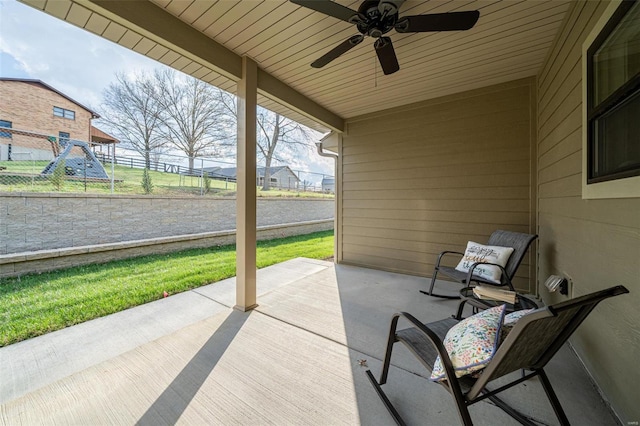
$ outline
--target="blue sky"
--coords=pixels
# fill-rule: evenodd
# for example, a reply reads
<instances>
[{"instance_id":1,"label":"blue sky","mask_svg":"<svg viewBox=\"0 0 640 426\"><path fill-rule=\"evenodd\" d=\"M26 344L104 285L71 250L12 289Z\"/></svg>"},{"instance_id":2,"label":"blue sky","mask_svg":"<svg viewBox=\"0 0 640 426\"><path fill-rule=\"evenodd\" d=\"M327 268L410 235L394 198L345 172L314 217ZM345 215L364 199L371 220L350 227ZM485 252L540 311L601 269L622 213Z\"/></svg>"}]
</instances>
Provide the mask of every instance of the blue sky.
<instances>
[{"instance_id":1,"label":"blue sky","mask_svg":"<svg viewBox=\"0 0 640 426\"><path fill-rule=\"evenodd\" d=\"M78 102L100 113L100 106L104 89L115 80L116 71L133 74L139 71L150 71L163 65L146 57L14 0L0 0L0 76L6 77L39 79L69 96ZM293 168L333 174L333 160L311 154L305 158L289 153L281 153L280 156Z\"/></svg>"},{"instance_id":2,"label":"blue sky","mask_svg":"<svg viewBox=\"0 0 640 426\"><path fill-rule=\"evenodd\" d=\"M103 90L112 82L117 71L151 70L162 65L145 57L39 11L13 0L0 0L0 75L4 77L29 78L39 79L61 91L79 102L97 110L101 102Z\"/></svg>"}]
</instances>

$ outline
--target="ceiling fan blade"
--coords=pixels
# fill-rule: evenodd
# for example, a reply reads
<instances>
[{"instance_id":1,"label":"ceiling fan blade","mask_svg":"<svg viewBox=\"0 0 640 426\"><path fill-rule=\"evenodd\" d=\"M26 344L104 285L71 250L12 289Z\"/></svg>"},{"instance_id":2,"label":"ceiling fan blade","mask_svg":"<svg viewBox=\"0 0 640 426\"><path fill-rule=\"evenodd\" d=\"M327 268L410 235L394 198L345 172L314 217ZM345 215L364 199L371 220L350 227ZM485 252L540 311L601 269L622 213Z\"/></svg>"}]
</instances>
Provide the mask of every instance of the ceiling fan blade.
<instances>
[{"instance_id":1,"label":"ceiling fan blade","mask_svg":"<svg viewBox=\"0 0 640 426\"><path fill-rule=\"evenodd\" d=\"M345 21L352 23L351 19L355 16L359 16L357 11L351 9L329 0L289 0L293 3Z\"/></svg>"},{"instance_id":2,"label":"ceiling fan blade","mask_svg":"<svg viewBox=\"0 0 640 426\"><path fill-rule=\"evenodd\" d=\"M398 12L398 11L405 0L381 0L378 6L380 13L384 15L391 15Z\"/></svg>"},{"instance_id":3,"label":"ceiling fan blade","mask_svg":"<svg viewBox=\"0 0 640 426\"><path fill-rule=\"evenodd\" d=\"M374 44L374 45L380 64L384 74L387 75L391 74L399 70L399 65L390 37L379 37Z\"/></svg>"},{"instance_id":4,"label":"ceiling fan blade","mask_svg":"<svg viewBox=\"0 0 640 426\"><path fill-rule=\"evenodd\" d=\"M360 34L351 37L332 49L324 55L313 62L311 66L315 68L321 68L362 42L364 38L364 36Z\"/></svg>"},{"instance_id":5,"label":"ceiling fan blade","mask_svg":"<svg viewBox=\"0 0 640 426\"><path fill-rule=\"evenodd\" d=\"M466 11L464 12L456 12L408 16L399 19L395 26L396 31L401 33L412 32L428 32L466 30L470 29L475 25L478 20L480 15L479 11Z\"/></svg>"}]
</instances>

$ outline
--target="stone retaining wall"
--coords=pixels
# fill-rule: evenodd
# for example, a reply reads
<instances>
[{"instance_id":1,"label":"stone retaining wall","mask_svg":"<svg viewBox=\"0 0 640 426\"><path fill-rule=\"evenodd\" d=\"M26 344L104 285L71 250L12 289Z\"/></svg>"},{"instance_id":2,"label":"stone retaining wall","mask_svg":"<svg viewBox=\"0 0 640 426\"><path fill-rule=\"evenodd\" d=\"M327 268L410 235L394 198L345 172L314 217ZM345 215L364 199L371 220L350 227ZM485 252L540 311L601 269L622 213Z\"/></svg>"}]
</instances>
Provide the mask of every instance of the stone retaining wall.
<instances>
[{"instance_id":1,"label":"stone retaining wall","mask_svg":"<svg viewBox=\"0 0 640 426\"><path fill-rule=\"evenodd\" d=\"M139 240L235 230L235 199L195 198L191 197L177 198L87 194L70 194L2 193L0 197L0 255L75 247L80 247ZM334 217L334 199L274 198L259 198L257 202L257 218L259 227L330 219Z\"/></svg>"},{"instance_id":2,"label":"stone retaining wall","mask_svg":"<svg viewBox=\"0 0 640 426\"><path fill-rule=\"evenodd\" d=\"M92 245L0 255L0 278L23 275L29 273L37 273L87 264L102 263L115 260L152 254L165 253L187 249L207 247L231 244L235 244L235 231L219 231L168 237L160 237L141 240L133 240L121 242ZM259 228L257 236L259 240L306 234L319 231L333 229L333 219L302 222L292 224L264 226Z\"/></svg>"}]
</instances>

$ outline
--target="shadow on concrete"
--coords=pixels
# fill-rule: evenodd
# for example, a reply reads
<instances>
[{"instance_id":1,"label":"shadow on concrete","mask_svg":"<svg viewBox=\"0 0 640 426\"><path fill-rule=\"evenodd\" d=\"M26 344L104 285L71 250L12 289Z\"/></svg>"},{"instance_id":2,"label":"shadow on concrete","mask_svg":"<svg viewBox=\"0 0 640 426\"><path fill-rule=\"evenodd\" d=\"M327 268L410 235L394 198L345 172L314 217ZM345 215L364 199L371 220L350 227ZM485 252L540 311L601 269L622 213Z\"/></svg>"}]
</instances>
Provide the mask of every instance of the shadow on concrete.
<instances>
[{"instance_id":1,"label":"shadow on concrete","mask_svg":"<svg viewBox=\"0 0 640 426\"><path fill-rule=\"evenodd\" d=\"M229 315L202 347L151 406L146 411L136 424L143 425L175 424L184 412L238 333L251 314L233 310Z\"/></svg>"}]
</instances>

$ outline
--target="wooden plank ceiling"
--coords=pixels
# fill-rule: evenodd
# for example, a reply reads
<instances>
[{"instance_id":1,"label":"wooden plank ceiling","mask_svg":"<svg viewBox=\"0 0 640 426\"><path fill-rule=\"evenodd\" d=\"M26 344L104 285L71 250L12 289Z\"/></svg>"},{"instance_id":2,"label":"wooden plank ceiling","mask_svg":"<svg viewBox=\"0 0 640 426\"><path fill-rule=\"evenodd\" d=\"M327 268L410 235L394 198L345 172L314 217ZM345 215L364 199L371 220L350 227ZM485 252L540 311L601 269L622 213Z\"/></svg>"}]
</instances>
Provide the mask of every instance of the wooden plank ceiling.
<instances>
[{"instance_id":1,"label":"wooden plank ceiling","mask_svg":"<svg viewBox=\"0 0 640 426\"><path fill-rule=\"evenodd\" d=\"M238 55L252 57L261 68L315 102L345 119L393 107L535 75L539 70L568 8L568 1L502 0L406 1L401 8L399 16L457 11L480 10L480 20L470 31L405 34L390 32L401 70L389 76L382 75L373 46L373 39L369 38L322 69L310 68L310 63L338 44L358 32L353 25L282 0L216 1L192 0L150 0L157 6ZM105 38L228 91L235 92L235 79L219 72L211 66L151 37L138 29L100 11L93 2L85 0L20 0L25 3ZM259 101L262 106L285 114L318 130L327 130L326 126L315 123L305 114L282 105L273 96L261 95ZM341 4L356 10L361 1L337 0Z\"/></svg>"}]
</instances>

